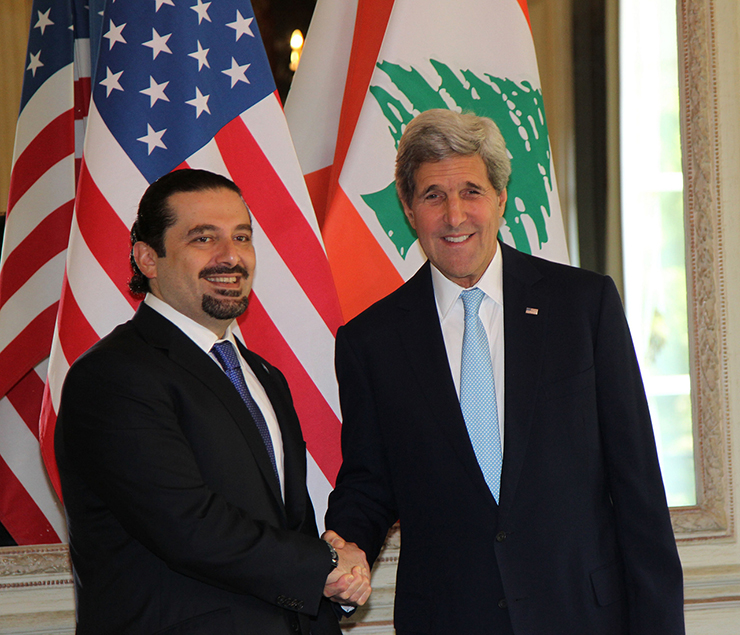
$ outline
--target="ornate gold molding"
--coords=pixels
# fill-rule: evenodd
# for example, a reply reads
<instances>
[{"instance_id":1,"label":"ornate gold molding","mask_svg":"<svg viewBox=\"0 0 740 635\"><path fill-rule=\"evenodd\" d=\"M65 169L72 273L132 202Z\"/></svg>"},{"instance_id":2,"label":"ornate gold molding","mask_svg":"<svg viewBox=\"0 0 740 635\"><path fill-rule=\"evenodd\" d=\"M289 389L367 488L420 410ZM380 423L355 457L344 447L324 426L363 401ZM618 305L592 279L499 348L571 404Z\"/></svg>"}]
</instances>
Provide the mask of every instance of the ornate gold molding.
<instances>
[{"instance_id":1,"label":"ornate gold molding","mask_svg":"<svg viewBox=\"0 0 740 635\"><path fill-rule=\"evenodd\" d=\"M714 11L713 0L678 0L679 69L681 102L686 243L687 247L690 334L697 499L697 506L672 510L673 526L679 540L690 541L731 536L734 532L730 478L728 387L726 360L726 321L720 200L719 133Z\"/></svg>"},{"instance_id":2,"label":"ornate gold molding","mask_svg":"<svg viewBox=\"0 0 740 635\"><path fill-rule=\"evenodd\" d=\"M0 550L0 590L15 588L42 587L66 585L72 584L69 560L69 551L65 544L4 548Z\"/></svg>"}]
</instances>

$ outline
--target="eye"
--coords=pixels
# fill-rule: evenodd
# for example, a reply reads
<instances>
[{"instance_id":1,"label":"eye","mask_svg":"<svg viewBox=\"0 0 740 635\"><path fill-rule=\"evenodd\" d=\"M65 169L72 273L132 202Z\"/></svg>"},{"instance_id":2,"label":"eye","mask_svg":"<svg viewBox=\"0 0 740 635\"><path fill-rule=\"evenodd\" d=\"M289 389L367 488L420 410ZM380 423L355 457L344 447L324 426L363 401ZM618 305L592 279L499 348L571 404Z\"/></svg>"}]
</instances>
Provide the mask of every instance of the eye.
<instances>
[{"instance_id":1,"label":"eye","mask_svg":"<svg viewBox=\"0 0 740 635\"><path fill-rule=\"evenodd\" d=\"M252 237L248 234L241 234L234 237L235 241L243 243L247 243L251 242Z\"/></svg>"},{"instance_id":2,"label":"eye","mask_svg":"<svg viewBox=\"0 0 740 635\"><path fill-rule=\"evenodd\" d=\"M202 244L206 244L212 241L212 237L203 235L195 237L192 241L193 243Z\"/></svg>"}]
</instances>

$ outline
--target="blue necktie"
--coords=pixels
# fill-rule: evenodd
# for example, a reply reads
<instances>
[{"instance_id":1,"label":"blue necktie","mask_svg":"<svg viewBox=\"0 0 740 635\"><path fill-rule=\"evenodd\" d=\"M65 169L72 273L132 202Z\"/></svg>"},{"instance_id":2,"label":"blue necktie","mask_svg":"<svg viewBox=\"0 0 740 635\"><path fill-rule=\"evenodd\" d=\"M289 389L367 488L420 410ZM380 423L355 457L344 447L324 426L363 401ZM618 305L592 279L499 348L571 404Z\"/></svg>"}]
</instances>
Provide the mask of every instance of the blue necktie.
<instances>
[{"instance_id":1,"label":"blue necktie","mask_svg":"<svg viewBox=\"0 0 740 635\"><path fill-rule=\"evenodd\" d=\"M280 479L278 473L274 449L267 424L261 411L249 391L243 375L237 353L232 344L228 341L215 342L211 350L220 363L228 377L234 385L250 413L263 440L279 483Z\"/></svg>"},{"instance_id":2,"label":"blue necktie","mask_svg":"<svg viewBox=\"0 0 740 635\"><path fill-rule=\"evenodd\" d=\"M500 481L503 458L502 454L495 386L488 338L478 314L481 303L485 293L477 288L464 290L461 295L465 311L465 322L462 349L460 391L460 403L462 412L475 454L488 486L496 501L499 502Z\"/></svg>"}]
</instances>

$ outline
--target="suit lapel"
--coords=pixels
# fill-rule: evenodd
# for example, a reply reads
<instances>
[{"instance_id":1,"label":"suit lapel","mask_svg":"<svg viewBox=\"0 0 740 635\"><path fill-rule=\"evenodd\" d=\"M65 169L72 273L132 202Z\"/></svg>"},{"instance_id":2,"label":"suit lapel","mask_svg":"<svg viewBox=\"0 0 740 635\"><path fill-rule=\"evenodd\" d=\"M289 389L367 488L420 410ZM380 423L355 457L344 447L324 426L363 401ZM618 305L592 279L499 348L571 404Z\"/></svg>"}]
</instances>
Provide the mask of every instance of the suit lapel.
<instances>
[{"instance_id":1,"label":"suit lapel","mask_svg":"<svg viewBox=\"0 0 740 635\"><path fill-rule=\"evenodd\" d=\"M481 494L489 498L492 505L496 503L485 481L474 452L461 411L459 401L451 373L435 301L431 277L430 265L428 261L407 284L399 301L399 313L398 328L406 358L412 366L413 374L417 379L429 412L428 421L438 423L441 435L451 446Z\"/></svg>"},{"instance_id":2,"label":"suit lapel","mask_svg":"<svg viewBox=\"0 0 740 635\"><path fill-rule=\"evenodd\" d=\"M238 341L239 350L264 388L274 410L281 432L283 442L285 506L289 528L297 529L305 516L306 460L306 452L300 430L300 425L293 409L290 405L290 399L281 385L281 380L275 376L275 371Z\"/></svg>"},{"instance_id":3,"label":"suit lapel","mask_svg":"<svg viewBox=\"0 0 740 635\"><path fill-rule=\"evenodd\" d=\"M512 505L526 453L532 422L532 413L542 362L544 339L548 318L549 296L544 285L537 285L543 277L529 259L511 247L501 245L503 260L505 352L505 438L500 501L504 512ZM399 316L398 328L407 358L412 366L434 420L441 422L441 433L457 454L476 486L495 504L479 466L463 419L450 369L433 294L430 267L428 261L407 284L398 304Z\"/></svg>"},{"instance_id":4,"label":"suit lapel","mask_svg":"<svg viewBox=\"0 0 740 635\"><path fill-rule=\"evenodd\" d=\"M211 358L177 327L168 320L142 302L133 320L134 324L151 345L167 351L170 360L183 368L203 383L221 401L244 436L269 488L278 502L281 509L283 509L282 497L269 456L259 432L245 404L226 375Z\"/></svg>"},{"instance_id":5,"label":"suit lapel","mask_svg":"<svg viewBox=\"0 0 740 635\"><path fill-rule=\"evenodd\" d=\"M503 464L500 501L504 512L510 508L514 499L525 456L532 424L532 413L541 371L544 340L548 319L549 297L544 284L536 284L543 278L531 261L513 248L502 245L503 264L505 372L504 459Z\"/></svg>"}]
</instances>

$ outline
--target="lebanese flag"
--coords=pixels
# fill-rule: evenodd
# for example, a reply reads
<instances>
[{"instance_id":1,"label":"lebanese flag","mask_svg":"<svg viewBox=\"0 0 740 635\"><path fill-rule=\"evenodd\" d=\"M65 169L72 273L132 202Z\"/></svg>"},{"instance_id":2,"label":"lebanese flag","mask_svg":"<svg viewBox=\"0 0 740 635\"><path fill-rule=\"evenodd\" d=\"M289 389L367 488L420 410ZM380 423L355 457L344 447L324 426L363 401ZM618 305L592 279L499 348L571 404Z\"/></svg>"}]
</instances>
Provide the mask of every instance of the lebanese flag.
<instances>
[{"instance_id":1,"label":"lebanese flag","mask_svg":"<svg viewBox=\"0 0 740 635\"><path fill-rule=\"evenodd\" d=\"M303 55L284 109L318 219L346 321L398 287L417 270L426 259L395 195L394 168L397 145L405 125L419 112L433 108L447 108L491 117L497 123L508 145L513 171L508 190L508 203L499 237L519 250L566 263L568 258L526 0L319 0L307 36Z\"/></svg>"}]
</instances>

